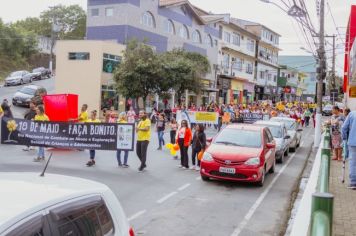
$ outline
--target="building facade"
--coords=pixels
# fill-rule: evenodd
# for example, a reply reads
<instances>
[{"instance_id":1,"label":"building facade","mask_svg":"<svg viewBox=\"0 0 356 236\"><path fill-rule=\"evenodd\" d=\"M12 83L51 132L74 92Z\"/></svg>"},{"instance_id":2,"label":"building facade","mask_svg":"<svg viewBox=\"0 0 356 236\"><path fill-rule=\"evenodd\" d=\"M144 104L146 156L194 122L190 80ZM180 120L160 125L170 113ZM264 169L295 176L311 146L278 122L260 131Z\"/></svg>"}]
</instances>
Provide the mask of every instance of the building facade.
<instances>
[{"instance_id":1,"label":"building facade","mask_svg":"<svg viewBox=\"0 0 356 236\"><path fill-rule=\"evenodd\" d=\"M251 103L254 99L255 76L256 50L256 46L258 37L252 33L246 30L244 26L239 24L236 19L228 17L226 21L218 22L220 35L218 56L219 70L218 84L220 90L219 97L219 103L226 103L235 104L240 103ZM231 86L227 88L225 85L227 84Z\"/></svg>"},{"instance_id":2,"label":"building facade","mask_svg":"<svg viewBox=\"0 0 356 236\"><path fill-rule=\"evenodd\" d=\"M98 0L88 0L87 34L86 37L90 40L114 40L123 45L132 39L143 41L154 48L158 52L165 52L177 48L181 48L207 56L211 64L211 73L207 75L203 80L203 91L201 95L190 94L189 99L197 103L201 101L208 101L215 98L208 96L214 96L214 84L216 73L214 69L218 59L218 51L219 29L215 23L222 17L212 17L191 5L189 1L175 0L108 0L104 1Z\"/></svg>"},{"instance_id":3,"label":"building facade","mask_svg":"<svg viewBox=\"0 0 356 236\"><path fill-rule=\"evenodd\" d=\"M247 30L258 36L256 55L256 65L255 63L256 71L255 78L257 84L255 88L256 97L255 100L270 100L274 101L278 99L277 88L277 83L279 64L278 65L279 45L279 41L280 35L265 26L261 24L244 20L239 20L240 24L244 25Z\"/></svg>"},{"instance_id":4,"label":"building facade","mask_svg":"<svg viewBox=\"0 0 356 236\"><path fill-rule=\"evenodd\" d=\"M115 89L112 78L114 68L122 61L122 53L125 49L125 45L122 45L115 42L110 42L90 40L62 40L57 42L57 64L55 86L55 93L60 94L79 94L79 104L88 104L90 111L95 110L100 111L104 109L109 109L112 107L116 110L125 110L124 98L120 99Z\"/></svg>"},{"instance_id":5,"label":"building facade","mask_svg":"<svg viewBox=\"0 0 356 236\"><path fill-rule=\"evenodd\" d=\"M293 68L297 70L301 73L302 73L303 79L303 92L302 99L305 100L310 100L310 101L315 99L316 91L317 76L316 71L316 61L314 57L312 56L280 56L279 59L280 64L284 65L290 68Z\"/></svg>"}]
</instances>

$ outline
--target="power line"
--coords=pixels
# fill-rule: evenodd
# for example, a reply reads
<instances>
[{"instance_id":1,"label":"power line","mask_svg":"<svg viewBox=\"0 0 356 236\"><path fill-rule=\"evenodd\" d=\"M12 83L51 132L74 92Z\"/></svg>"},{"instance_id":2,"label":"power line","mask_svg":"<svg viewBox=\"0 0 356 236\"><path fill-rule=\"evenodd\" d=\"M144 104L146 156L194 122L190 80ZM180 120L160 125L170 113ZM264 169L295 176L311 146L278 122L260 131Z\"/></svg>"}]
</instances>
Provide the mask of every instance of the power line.
<instances>
[{"instance_id":1,"label":"power line","mask_svg":"<svg viewBox=\"0 0 356 236\"><path fill-rule=\"evenodd\" d=\"M327 3L328 9L330 13L331 17L337 32L339 36L339 37L344 44L345 42L341 37L341 35L336 24L336 22L332 12L331 8L328 1Z\"/></svg>"}]
</instances>

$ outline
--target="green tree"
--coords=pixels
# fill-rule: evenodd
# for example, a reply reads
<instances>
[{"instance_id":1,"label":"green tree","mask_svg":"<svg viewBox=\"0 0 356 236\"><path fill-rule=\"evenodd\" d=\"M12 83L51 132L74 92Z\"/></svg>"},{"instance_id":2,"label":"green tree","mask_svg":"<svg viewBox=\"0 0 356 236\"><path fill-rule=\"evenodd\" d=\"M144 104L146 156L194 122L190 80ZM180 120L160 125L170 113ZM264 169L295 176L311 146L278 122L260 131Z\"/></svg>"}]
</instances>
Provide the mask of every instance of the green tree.
<instances>
[{"instance_id":1,"label":"green tree","mask_svg":"<svg viewBox=\"0 0 356 236\"><path fill-rule=\"evenodd\" d=\"M114 75L114 79L116 82L118 92L124 96L134 98L137 100L141 97L143 100L144 106L146 106L146 100L148 95L152 93L160 92L160 81L162 81L162 67L160 59L150 46L144 44L135 40L131 40L133 41L128 42L126 49L123 56L124 58L123 62L117 68Z\"/></svg>"},{"instance_id":2,"label":"green tree","mask_svg":"<svg viewBox=\"0 0 356 236\"><path fill-rule=\"evenodd\" d=\"M164 87L163 92L167 87L173 89L177 94L178 98L181 98L186 90L192 91L196 93L199 93L202 86L201 80L205 77L206 74L210 72L210 64L208 58L198 53L192 52L188 52L181 49L175 49L175 50L167 52L161 55L163 64L164 72Z\"/></svg>"}]
</instances>

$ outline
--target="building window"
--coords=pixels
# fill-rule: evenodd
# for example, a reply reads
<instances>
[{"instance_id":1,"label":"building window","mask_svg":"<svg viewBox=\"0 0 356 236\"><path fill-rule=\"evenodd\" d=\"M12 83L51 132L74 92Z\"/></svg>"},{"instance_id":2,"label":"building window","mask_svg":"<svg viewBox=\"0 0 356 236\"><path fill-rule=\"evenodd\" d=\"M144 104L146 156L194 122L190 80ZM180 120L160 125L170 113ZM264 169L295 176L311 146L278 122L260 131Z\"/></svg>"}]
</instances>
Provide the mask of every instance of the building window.
<instances>
[{"instance_id":1,"label":"building window","mask_svg":"<svg viewBox=\"0 0 356 236\"><path fill-rule=\"evenodd\" d=\"M69 52L69 60L90 60L90 53L86 52Z\"/></svg>"},{"instance_id":2,"label":"building window","mask_svg":"<svg viewBox=\"0 0 356 236\"><path fill-rule=\"evenodd\" d=\"M285 77L285 72L282 72L281 75L281 77Z\"/></svg>"},{"instance_id":3,"label":"building window","mask_svg":"<svg viewBox=\"0 0 356 236\"><path fill-rule=\"evenodd\" d=\"M99 16L99 9L97 8L93 8L95 9L91 9L91 15L92 17L96 17Z\"/></svg>"},{"instance_id":4,"label":"building window","mask_svg":"<svg viewBox=\"0 0 356 236\"><path fill-rule=\"evenodd\" d=\"M223 37L225 42L226 42L230 43L231 34L227 32L224 32Z\"/></svg>"},{"instance_id":5,"label":"building window","mask_svg":"<svg viewBox=\"0 0 356 236\"><path fill-rule=\"evenodd\" d=\"M222 67L226 69L227 68L229 68L230 58L229 54L224 54L223 57Z\"/></svg>"},{"instance_id":6,"label":"building window","mask_svg":"<svg viewBox=\"0 0 356 236\"><path fill-rule=\"evenodd\" d=\"M105 11L105 15L108 17L110 17L114 15L114 9L112 8L106 8Z\"/></svg>"},{"instance_id":7,"label":"building window","mask_svg":"<svg viewBox=\"0 0 356 236\"><path fill-rule=\"evenodd\" d=\"M109 73L113 73L116 68L120 63L121 61L121 57L119 56L108 54L104 53L103 56L103 72Z\"/></svg>"},{"instance_id":8,"label":"building window","mask_svg":"<svg viewBox=\"0 0 356 236\"><path fill-rule=\"evenodd\" d=\"M101 92L101 109L109 109L113 107L115 109L113 110L118 110L119 106L119 97L117 92L114 87L115 86L109 85L102 85Z\"/></svg>"},{"instance_id":9,"label":"building window","mask_svg":"<svg viewBox=\"0 0 356 236\"><path fill-rule=\"evenodd\" d=\"M151 28L155 28L155 20L153 16L150 12L147 12L143 13L143 14L141 18L141 24L142 24Z\"/></svg>"},{"instance_id":10,"label":"building window","mask_svg":"<svg viewBox=\"0 0 356 236\"><path fill-rule=\"evenodd\" d=\"M233 64L233 69L240 71L242 71L243 66L244 62L244 60L239 58L235 58Z\"/></svg>"},{"instance_id":11,"label":"building window","mask_svg":"<svg viewBox=\"0 0 356 236\"><path fill-rule=\"evenodd\" d=\"M164 22L164 31L167 33L174 35L175 33L175 29L174 24L171 20L167 19Z\"/></svg>"},{"instance_id":12,"label":"building window","mask_svg":"<svg viewBox=\"0 0 356 236\"><path fill-rule=\"evenodd\" d=\"M196 31L193 31L192 35L192 39L194 43L199 43L203 42L201 40L201 36L199 31L198 30L194 30Z\"/></svg>"},{"instance_id":13,"label":"building window","mask_svg":"<svg viewBox=\"0 0 356 236\"><path fill-rule=\"evenodd\" d=\"M247 41L247 47L248 51L253 52L255 51L255 42L253 40L249 39Z\"/></svg>"},{"instance_id":14,"label":"building window","mask_svg":"<svg viewBox=\"0 0 356 236\"><path fill-rule=\"evenodd\" d=\"M189 39L189 31L186 25L182 25L179 29L179 36L184 39Z\"/></svg>"},{"instance_id":15,"label":"building window","mask_svg":"<svg viewBox=\"0 0 356 236\"><path fill-rule=\"evenodd\" d=\"M272 75L270 74L268 74L268 81L271 81L272 77Z\"/></svg>"},{"instance_id":16,"label":"building window","mask_svg":"<svg viewBox=\"0 0 356 236\"><path fill-rule=\"evenodd\" d=\"M276 82L277 80L277 76L275 74L273 77L273 81Z\"/></svg>"},{"instance_id":17,"label":"building window","mask_svg":"<svg viewBox=\"0 0 356 236\"><path fill-rule=\"evenodd\" d=\"M206 35L205 40L205 44L211 47L215 46L213 44L213 40L211 36L210 35Z\"/></svg>"},{"instance_id":18,"label":"building window","mask_svg":"<svg viewBox=\"0 0 356 236\"><path fill-rule=\"evenodd\" d=\"M260 71L260 77L259 75L260 79L265 79L265 72L264 71Z\"/></svg>"},{"instance_id":19,"label":"building window","mask_svg":"<svg viewBox=\"0 0 356 236\"><path fill-rule=\"evenodd\" d=\"M246 69L246 73L249 74L253 74L253 64L251 62L247 62Z\"/></svg>"},{"instance_id":20,"label":"building window","mask_svg":"<svg viewBox=\"0 0 356 236\"><path fill-rule=\"evenodd\" d=\"M233 33L232 38L232 43L235 45L240 46L240 38L241 38L239 34L235 33Z\"/></svg>"}]
</instances>

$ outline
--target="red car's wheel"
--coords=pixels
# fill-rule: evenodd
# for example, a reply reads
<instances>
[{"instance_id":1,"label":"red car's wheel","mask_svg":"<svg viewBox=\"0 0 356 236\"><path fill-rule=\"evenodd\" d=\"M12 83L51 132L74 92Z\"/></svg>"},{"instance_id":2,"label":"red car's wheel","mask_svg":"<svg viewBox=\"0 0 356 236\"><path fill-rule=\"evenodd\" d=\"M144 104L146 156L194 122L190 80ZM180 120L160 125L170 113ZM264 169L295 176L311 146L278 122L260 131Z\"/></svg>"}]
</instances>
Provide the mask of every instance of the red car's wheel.
<instances>
[{"instance_id":1,"label":"red car's wheel","mask_svg":"<svg viewBox=\"0 0 356 236\"><path fill-rule=\"evenodd\" d=\"M262 187L264 184L266 172L266 169L265 171L266 168L263 168L263 172L262 173L261 178L257 183L258 186Z\"/></svg>"}]
</instances>

